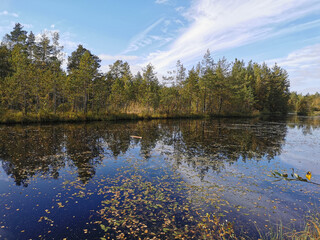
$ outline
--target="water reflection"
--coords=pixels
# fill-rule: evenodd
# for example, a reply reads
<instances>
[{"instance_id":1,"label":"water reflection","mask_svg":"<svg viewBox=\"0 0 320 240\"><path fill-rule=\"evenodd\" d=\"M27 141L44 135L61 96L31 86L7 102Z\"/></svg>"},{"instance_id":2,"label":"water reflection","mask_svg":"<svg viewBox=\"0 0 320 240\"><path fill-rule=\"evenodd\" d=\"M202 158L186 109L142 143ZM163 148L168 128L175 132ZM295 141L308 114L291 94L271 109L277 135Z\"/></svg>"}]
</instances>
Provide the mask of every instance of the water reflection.
<instances>
[{"instance_id":1,"label":"water reflection","mask_svg":"<svg viewBox=\"0 0 320 240\"><path fill-rule=\"evenodd\" d=\"M136 122L75 124L69 125L29 126L1 126L0 131L0 157L4 171L19 185L28 186L30 178L36 174L46 175L58 179L60 170L67 166L75 169L83 183L87 183L96 173L96 169L102 162L103 158L116 158L120 155L126 153L130 147L139 144L141 157L147 160L157 145L168 146L161 148L162 154L170 155L176 167L183 163L187 164L204 176L208 170L219 171L227 164L231 164L239 160L243 161L265 159L271 159L280 154L287 131L287 124L283 122L266 122L258 120L234 120L229 119L225 120L142 121ZM304 119L300 120L294 119L289 121L289 127L304 126L317 127L318 120L310 124ZM132 139L132 135L142 136L142 139Z\"/></svg>"},{"instance_id":2,"label":"water reflection","mask_svg":"<svg viewBox=\"0 0 320 240\"><path fill-rule=\"evenodd\" d=\"M232 164L240 159L245 162L249 159L253 159L258 160L262 158L271 159L280 154L282 145L287 131L286 124L273 124L261 122L257 120L247 121L218 120L216 121L201 121L184 123L180 124L180 131L174 131L176 137L169 138L167 144L174 146L174 151L183 155L181 159L190 165L195 169L200 169L201 176L210 169L214 171L219 171L224 167L226 163Z\"/></svg>"},{"instance_id":3,"label":"water reflection","mask_svg":"<svg viewBox=\"0 0 320 240\"><path fill-rule=\"evenodd\" d=\"M288 125L290 128L294 128L301 129L303 134L305 135L312 134L312 131L318 129L320 126L320 118L319 116L309 117L295 116L291 116L288 121Z\"/></svg>"},{"instance_id":4,"label":"water reflection","mask_svg":"<svg viewBox=\"0 0 320 240\"><path fill-rule=\"evenodd\" d=\"M17 185L28 186L28 179L40 171L43 174L49 175L56 179L59 175L59 170L64 167L66 163L62 153L62 144L64 137L62 129L55 127L43 127L33 126L27 127L16 126L12 127L2 127L0 137L0 157L2 161L2 166L5 172L14 179Z\"/></svg>"}]
</instances>

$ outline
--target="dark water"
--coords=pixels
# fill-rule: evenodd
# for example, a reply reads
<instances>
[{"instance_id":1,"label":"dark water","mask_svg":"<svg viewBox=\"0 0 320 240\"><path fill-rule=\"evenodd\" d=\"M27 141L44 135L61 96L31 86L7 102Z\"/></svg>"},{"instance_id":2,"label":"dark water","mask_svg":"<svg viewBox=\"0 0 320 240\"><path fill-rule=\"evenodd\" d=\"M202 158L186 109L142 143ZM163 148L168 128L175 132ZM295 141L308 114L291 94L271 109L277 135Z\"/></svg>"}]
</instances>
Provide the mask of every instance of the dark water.
<instances>
[{"instance_id":1,"label":"dark water","mask_svg":"<svg viewBox=\"0 0 320 240\"><path fill-rule=\"evenodd\" d=\"M320 118L306 118L290 117L286 119L252 120L189 120L143 121L135 122L16 126L0 126L0 239L99 239L104 235L111 238L122 237L134 239L138 236L142 238L201 237L201 231L211 235L215 225L222 227L233 222L236 233L255 238L259 232L264 233L280 224L286 229L293 229L301 230L308 215L317 210L320 204L320 170ZM296 181L292 171L304 178L308 170L312 172L311 182ZM288 174L287 180L273 173ZM207 225L199 229L200 223ZM209 217L218 221L208 221Z\"/></svg>"}]
</instances>

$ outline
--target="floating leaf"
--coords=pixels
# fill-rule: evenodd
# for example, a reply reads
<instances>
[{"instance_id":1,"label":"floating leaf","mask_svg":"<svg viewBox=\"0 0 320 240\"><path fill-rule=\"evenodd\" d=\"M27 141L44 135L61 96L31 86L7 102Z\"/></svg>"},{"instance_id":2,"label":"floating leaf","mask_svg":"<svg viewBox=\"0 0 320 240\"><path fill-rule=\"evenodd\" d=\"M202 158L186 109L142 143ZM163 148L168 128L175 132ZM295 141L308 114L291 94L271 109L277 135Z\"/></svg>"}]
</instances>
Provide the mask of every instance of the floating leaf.
<instances>
[{"instance_id":1,"label":"floating leaf","mask_svg":"<svg viewBox=\"0 0 320 240\"><path fill-rule=\"evenodd\" d=\"M310 180L312 176L311 172L309 170L306 175L306 177L310 182Z\"/></svg>"}]
</instances>

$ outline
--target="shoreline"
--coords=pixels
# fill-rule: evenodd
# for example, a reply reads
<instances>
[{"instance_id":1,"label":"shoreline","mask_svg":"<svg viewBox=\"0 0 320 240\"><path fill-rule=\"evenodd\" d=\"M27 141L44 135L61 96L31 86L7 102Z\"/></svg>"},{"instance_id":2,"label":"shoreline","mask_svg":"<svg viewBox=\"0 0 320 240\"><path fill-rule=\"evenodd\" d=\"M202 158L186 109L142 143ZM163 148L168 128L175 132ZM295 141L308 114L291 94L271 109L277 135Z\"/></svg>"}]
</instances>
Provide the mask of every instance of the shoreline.
<instances>
[{"instance_id":1,"label":"shoreline","mask_svg":"<svg viewBox=\"0 0 320 240\"><path fill-rule=\"evenodd\" d=\"M100 121L105 122L123 120L145 120L168 119L201 119L224 118L252 118L261 117L263 114L226 114L222 115L208 114L165 114L153 113L147 114L125 113L106 113L100 114L86 113L88 114L80 113L60 113L54 114L50 113L46 114L32 113L24 115L20 112L11 112L0 115L0 125L8 125L21 124L25 125L30 124L40 124L63 123L69 123L92 122Z\"/></svg>"}]
</instances>

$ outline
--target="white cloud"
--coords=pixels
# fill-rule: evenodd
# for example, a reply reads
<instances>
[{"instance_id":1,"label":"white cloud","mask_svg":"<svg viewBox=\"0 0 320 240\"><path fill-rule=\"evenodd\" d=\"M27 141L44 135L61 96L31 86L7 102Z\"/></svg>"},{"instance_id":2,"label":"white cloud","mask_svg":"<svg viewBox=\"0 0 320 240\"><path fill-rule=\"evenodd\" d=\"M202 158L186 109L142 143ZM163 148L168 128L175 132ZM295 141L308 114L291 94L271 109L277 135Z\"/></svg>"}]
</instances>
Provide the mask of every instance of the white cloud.
<instances>
[{"instance_id":1,"label":"white cloud","mask_svg":"<svg viewBox=\"0 0 320 240\"><path fill-rule=\"evenodd\" d=\"M0 24L0 32L1 36L3 34L8 34L12 31L15 26L16 22L15 21L11 21L5 20L6 21L1 21ZM33 26L34 25L30 24L21 23L21 26L22 24L24 30L29 30L33 28Z\"/></svg>"},{"instance_id":2,"label":"white cloud","mask_svg":"<svg viewBox=\"0 0 320 240\"><path fill-rule=\"evenodd\" d=\"M182 12L186 9L182 6L178 7L177 7L174 9L178 12Z\"/></svg>"},{"instance_id":3,"label":"white cloud","mask_svg":"<svg viewBox=\"0 0 320 240\"><path fill-rule=\"evenodd\" d=\"M60 46L63 46L63 49L61 53L61 57L63 61L63 68L66 69L67 63L67 59L68 55L70 55L72 51L75 51L78 45L83 43L75 41L73 41L73 40L75 36L72 33L68 32L61 32L61 31L57 29L53 29L49 30L48 29L44 29L41 33L35 34L35 39L37 42L40 41L42 34L44 34L50 38L52 37L55 32L59 33L59 38L60 36L59 42Z\"/></svg>"},{"instance_id":4,"label":"white cloud","mask_svg":"<svg viewBox=\"0 0 320 240\"><path fill-rule=\"evenodd\" d=\"M20 16L16 13L11 13L5 10L1 12L0 13L0 17L1 15L6 16L12 16L16 18L17 18Z\"/></svg>"},{"instance_id":5,"label":"white cloud","mask_svg":"<svg viewBox=\"0 0 320 240\"><path fill-rule=\"evenodd\" d=\"M141 73L142 69L146 66L142 66L138 64L135 64L129 63L130 67L130 70L133 75L135 75L139 70ZM103 73L107 73L110 69L109 64L102 64L100 68L100 69ZM120 59L115 59L118 60ZM111 62L110 64L112 64Z\"/></svg>"},{"instance_id":6,"label":"white cloud","mask_svg":"<svg viewBox=\"0 0 320 240\"><path fill-rule=\"evenodd\" d=\"M55 25L53 24L49 27L54 28L55 28Z\"/></svg>"},{"instance_id":7,"label":"white cloud","mask_svg":"<svg viewBox=\"0 0 320 240\"><path fill-rule=\"evenodd\" d=\"M82 43L78 41L76 41L72 40L76 38L76 36L75 35L69 32L59 32L60 34L60 44L65 47L64 48L66 52L70 52L76 50L77 46ZM54 30L57 31L59 30Z\"/></svg>"},{"instance_id":8,"label":"white cloud","mask_svg":"<svg viewBox=\"0 0 320 240\"><path fill-rule=\"evenodd\" d=\"M25 29L32 29L34 26L32 24L22 23L21 24L24 28Z\"/></svg>"},{"instance_id":9,"label":"white cloud","mask_svg":"<svg viewBox=\"0 0 320 240\"><path fill-rule=\"evenodd\" d=\"M152 43L154 39L150 38L149 33L156 27L165 20L162 18L149 26L141 32L134 37L133 38L130 42L128 48L122 53L124 54L130 52L135 51L142 47L144 47L151 44Z\"/></svg>"},{"instance_id":10,"label":"white cloud","mask_svg":"<svg viewBox=\"0 0 320 240\"><path fill-rule=\"evenodd\" d=\"M254 0L250 1L236 0L193 0L190 8L182 13L185 18L189 21L189 27L185 28L177 39L164 51L159 51L150 53L145 62L152 62L156 67L158 71L163 72L175 66L176 61L179 59L187 65L196 63L194 62L200 59L208 48L214 52L241 46L281 34L285 34L289 31L299 31L299 28L291 27L287 28L286 24L296 20L310 13L318 13L320 10L320 2L317 0L303 0L299 1L285 0ZM300 30L310 27L311 24L304 26L301 23ZM317 22L312 24L318 24Z\"/></svg>"},{"instance_id":11,"label":"white cloud","mask_svg":"<svg viewBox=\"0 0 320 240\"><path fill-rule=\"evenodd\" d=\"M109 61L124 60L124 61L137 60L138 58L138 56L128 55L109 55L103 54L99 55L99 57L101 60Z\"/></svg>"},{"instance_id":12,"label":"white cloud","mask_svg":"<svg viewBox=\"0 0 320 240\"><path fill-rule=\"evenodd\" d=\"M0 33L2 34L6 34L10 32L10 30L11 32L14 26L15 26L15 22L11 21L11 22L4 21L6 22L1 22L0 29Z\"/></svg>"},{"instance_id":13,"label":"white cloud","mask_svg":"<svg viewBox=\"0 0 320 240\"><path fill-rule=\"evenodd\" d=\"M140 57L133 55L115 55L101 54L97 56L102 60L101 68L100 68L102 72L106 73L110 70L109 65L114 63L115 61L120 60L125 61L129 63L131 72L134 74L135 74L142 69L143 66L142 66L138 63L140 59Z\"/></svg>"},{"instance_id":14,"label":"white cloud","mask_svg":"<svg viewBox=\"0 0 320 240\"><path fill-rule=\"evenodd\" d=\"M168 2L168 0L156 0L155 3L158 4L163 4Z\"/></svg>"},{"instance_id":15,"label":"white cloud","mask_svg":"<svg viewBox=\"0 0 320 240\"><path fill-rule=\"evenodd\" d=\"M291 91L297 91L300 93L306 93L308 92L313 93L320 90L320 44L316 44L314 45L308 46L290 53L289 55L283 58L273 59L267 61L268 64L272 64L276 63L280 66L287 70L290 78L291 86Z\"/></svg>"}]
</instances>

